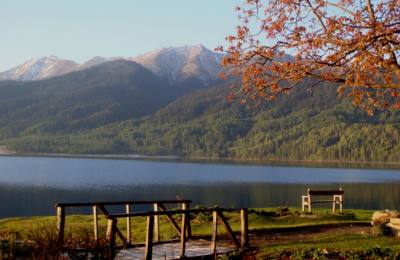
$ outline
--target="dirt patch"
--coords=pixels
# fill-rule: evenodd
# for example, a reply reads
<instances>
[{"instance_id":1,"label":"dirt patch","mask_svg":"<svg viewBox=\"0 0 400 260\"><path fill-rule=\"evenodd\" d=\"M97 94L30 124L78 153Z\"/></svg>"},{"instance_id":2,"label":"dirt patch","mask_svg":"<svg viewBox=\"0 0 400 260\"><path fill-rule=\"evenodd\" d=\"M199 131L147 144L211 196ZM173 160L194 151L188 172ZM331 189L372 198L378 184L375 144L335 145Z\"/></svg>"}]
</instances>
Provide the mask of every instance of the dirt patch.
<instances>
[{"instance_id":1,"label":"dirt patch","mask_svg":"<svg viewBox=\"0 0 400 260\"><path fill-rule=\"evenodd\" d=\"M326 225L306 227L298 228L294 229L280 230L260 230L255 232L251 234L250 239L251 245L256 247L269 244L299 242L300 241L310 240L314 239L320 235L327 234L343 235L348 234L371 234L371 225L363 224L341 224L339 225Z\"/></svg>"}]
</instances>

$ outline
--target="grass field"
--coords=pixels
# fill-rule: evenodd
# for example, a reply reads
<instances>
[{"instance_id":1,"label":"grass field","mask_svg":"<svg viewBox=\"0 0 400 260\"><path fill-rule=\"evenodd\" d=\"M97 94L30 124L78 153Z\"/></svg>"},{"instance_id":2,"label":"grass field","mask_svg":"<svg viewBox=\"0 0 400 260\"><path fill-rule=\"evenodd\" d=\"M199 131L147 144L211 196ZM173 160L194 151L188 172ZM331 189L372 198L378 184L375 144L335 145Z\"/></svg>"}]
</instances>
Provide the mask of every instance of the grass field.
<instances>
[{"instance_id":1,"label":"grass field","mask_svg":"<svg viewBox=\"0 0 400 260\"><path fill-rule=\"evenodd\" d=\"M317 225L323 223L350 222L359 221L369 222L371 218L373 211L365 210L346 210L341 214L331 214L330 210L326 209L322 209L314 210L312 215L301 215L299 209L295 208L289 208L287 212L281 210L276 208L258 208L252 210L249 214L249 229L259 229L295 227L303 225ZM4 232L17 234L19 238L26 238L32 230L45 227L55 227L56 223L56 216L39 216L37 217L24 217L0 219L0 230ZM89 232L93 230L93 217L90 215L67 215L66 220L66 228L67 232L73 233L79 230L85 230ZM210 234L211 230L211 223L212 215L203 213L193 217L192 224L193 233L201 235ZM131 218L132 232L136 241L143 241L145 229L145 218L141 217ZM165 239L169 239L171 235L175 235L171 226L166 217L160 216L160 230ZM234 231L240 231L240 221L238 213L224 213L228 218ZM99 224L100 234L105 234L106 224L106 219L103 215L99 215ZM126 219L119 219L118 227L125 232L126 223Z\"/></svg>"},{"instance_id":2,"label":"grass field","mask_svg":"<svg viewBox=\"0 0 400 260\"><path fill-rule=\"evenodd\" d=\"M378 254L387 247L391 248L392 252L400 252L400 240L393 237L374 235L370 226L360 224L370 222L373 211L367 210L355 210L349 209L340 214L332 214L329 209L320 209L314 210L312 215L302 215L297 208L284 209L280 208L258 208L249 211L250 241L254 249L247 253L257 258L281 258L282 255L289 254L295 258L296 254L303 258L309 254L317 255L322 252L328 252L347 251L351 252L363 250L378 250ZM34 237L50 237L55 228L56 220L55 215L45 217L35 217L0 219L0 236L3 236L3 241L11 236L15 239L28 240ZM93 220L91 215L68 215L66 219L66 237L85 237L89 239L93 232ZM210 235L212 215L203 213L193 217L192 222L193 235ZM145 218L140 217L132 219L132 236L135 243L143 242L146 231ZM165 217L160 217L160 231L162 240L169 240L177 237L177 233ZM240 221L238 213L225 213L234 231L240 231ZM99 216L99 234L101 238L105 238L106 228L106 220L104 216ZM125 219L120 219L118 225L124 234L126 227ZM224 229L220 227L220 234L224 234Z\"/></svg>"}]
</instances>

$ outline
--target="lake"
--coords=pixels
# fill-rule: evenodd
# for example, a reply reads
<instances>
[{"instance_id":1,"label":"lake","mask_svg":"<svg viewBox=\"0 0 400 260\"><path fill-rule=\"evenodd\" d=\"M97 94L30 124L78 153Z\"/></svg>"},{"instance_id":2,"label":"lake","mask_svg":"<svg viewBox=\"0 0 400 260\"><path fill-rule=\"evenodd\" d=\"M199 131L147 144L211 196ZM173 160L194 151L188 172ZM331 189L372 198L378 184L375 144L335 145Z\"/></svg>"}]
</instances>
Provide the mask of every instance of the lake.
<instances>
[{"instance_id":1,"label":"lake","mask_svg":"<svg viewBox=\"0 0 400 260\"><path fill-rule=\"evenodd\" d=\"M301 206L300 196L306 193L307 188L334 189L341 187L345 190L345 208L380 209L398 209L400 205L400 170L338 168L273 165L255 165L231 163L204 163L158 160L138 160L39 157L0 156L0 217L39 215L51 215L55 213L54 204L58 202L70 202L128 200L173 199L177 197L192 200L194 204L199 205L234 207L254 207ZM77 209L71 213L81 213ZM324 207L332 207L329 203Z\"/></svg>"}]
</instances>

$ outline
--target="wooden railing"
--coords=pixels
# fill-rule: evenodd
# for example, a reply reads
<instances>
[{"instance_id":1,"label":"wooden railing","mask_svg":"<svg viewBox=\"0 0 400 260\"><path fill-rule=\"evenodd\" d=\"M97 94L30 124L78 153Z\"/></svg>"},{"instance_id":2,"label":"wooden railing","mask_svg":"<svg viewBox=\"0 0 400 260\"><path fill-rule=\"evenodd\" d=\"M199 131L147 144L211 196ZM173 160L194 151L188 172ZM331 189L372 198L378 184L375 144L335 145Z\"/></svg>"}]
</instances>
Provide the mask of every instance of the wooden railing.
<instances>
[{"instance_id":1,"label":"wooden railing","mask_svg":"<svg viewBox=\"0 0 400 260\"><path fill-rule=\"evenodd\" d=\"M134 205L153 205L154 212L168 212L167 204L177 204L182 210L186 210L190 209L191 200L153 200L149 201L123 201L101 202L70 203L60 203L55 205L57 214L58 245L62 247L64 243L64 236L66 212L66 208L83 207L92 207L93 217L94 240L98 240L99 236L98 227L98 210L105 215L106 219L110 219L110 213L106 206L125 206L125 213L127 222L126 231L126 236L124 236L117 226L113 227L113 231L117 234L126 246L130 245L132 240L131 227L131 214L136 214L138 213L133 213ZM154 241L159 242L159 221L158 216L154 220L153 227ZM171 215L167 214L168 219L175 228L180 236L182 234L181 229ZM187 221L187 226L182 230L186 230L187 236L191 238L191 230L190 221Z\"/></svg>"},{"instance_id":2,"label":"wooden railing","mask_svg":"<svg viewBox=\"0 0 400 260\"><path fill-rule=\"evenodd\" d=\"M216 255L217 245L217 232L218 221L219 219L229 237L236 248L245 247L249 247L248 224L248 212L246 208L238 209L208 208L202 208L200 209L188 209L163 211L145 212L137 213L115 214L110 214L107 216L108 220L107 227L107 233L106 235L109 242L110 254L111 258L115 257L116 239L117 234L123 242L125 240L118 231L117 222L119 218L147 217L147 223L145 243L145 259L152 259L152 248L155 241L153 239L158 231L155 231L155 219L162 215L172 218L173 215L181 215L181 227L176 227L180 232L180 256L185 258L186 242L188 237L185 231L190 225L190 214L203 213L207 212L212 213L213 219L212 223L211 244L211 253ZM240 212L241 226L240 224L241 230L240 243L238 240L223 213L226 212ZM124 242L124 248L126 245Z\"/></svg>"}]
</instances>

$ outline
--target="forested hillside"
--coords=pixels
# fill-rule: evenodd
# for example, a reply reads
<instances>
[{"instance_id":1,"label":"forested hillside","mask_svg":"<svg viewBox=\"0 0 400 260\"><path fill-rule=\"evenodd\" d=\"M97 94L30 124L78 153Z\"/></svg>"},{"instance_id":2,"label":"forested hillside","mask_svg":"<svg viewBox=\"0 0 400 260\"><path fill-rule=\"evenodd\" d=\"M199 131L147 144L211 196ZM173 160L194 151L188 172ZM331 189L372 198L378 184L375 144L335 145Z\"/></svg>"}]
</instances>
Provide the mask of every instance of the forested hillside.
<instances>
[{"instance_id":1,"label":"forested hillside","mask_svg":"<svg viewBox=\"0 0 400 260\"><path fill-rule=\"evenodd\" d=\"M177 99L154 114L142 118L122 121L87 130L80 129L70 133L42 132L28 131L17 138L3 139L2 143L13 149L25 152L66 153L107 153L124 154L129 153L155 155L175 155L189 157L220 158L273 159L322 160L389 161L400 161L400 112L385 111L376 113L372 118L345 100L338 99L335 88L328 85L322 86L309 93L306 87L300 88L297 92L272 102L265 102L260 105L254 104L242 105L225 101L230 82L210 88L190 93Z\"/></svg>"},{"instance_id":2,"label":"forested hillside","mask_svg":"<svg viewBox=\"0 0 400 260\"><path fill-rule=\"evenodd\" d=\"M107 63L84 70L53 78L39 81L23 82L4 81L0 83L0 138L10 138L28 134L42 135L46 134L69 133L97 127L106 124L144 116L153 113L176 98L181 91L166 84L158 77L140 65L133 62L120 60Z\"/></svg>"}]
</instances>

